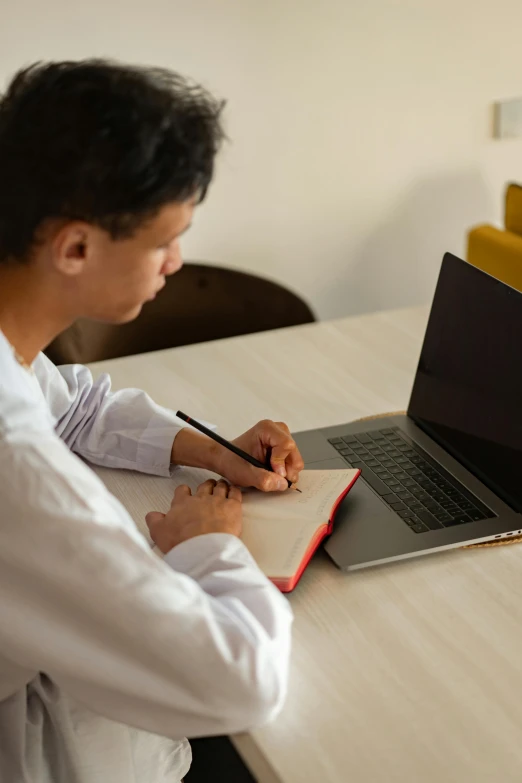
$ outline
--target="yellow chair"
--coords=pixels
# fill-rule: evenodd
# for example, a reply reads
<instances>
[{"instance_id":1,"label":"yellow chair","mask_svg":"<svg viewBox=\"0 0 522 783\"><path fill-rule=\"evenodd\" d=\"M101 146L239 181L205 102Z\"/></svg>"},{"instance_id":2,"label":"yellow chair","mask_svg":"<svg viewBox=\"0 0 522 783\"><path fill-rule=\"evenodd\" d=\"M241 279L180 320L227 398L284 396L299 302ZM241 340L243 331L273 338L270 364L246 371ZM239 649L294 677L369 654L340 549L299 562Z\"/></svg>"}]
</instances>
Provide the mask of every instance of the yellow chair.
<instances>
[{"instance_id":1,"label":"yellow chair","mask_svg":"<svg viewBox=\"0 0 522 783\"><path fill-rule=\"evenodd\" d=\"M514 288L522 291L522 185L511 184L507 187L505 203L505 231L490 225L481 225L473 228L468 235L467 261Z\"/></svg>"}]
</instances>

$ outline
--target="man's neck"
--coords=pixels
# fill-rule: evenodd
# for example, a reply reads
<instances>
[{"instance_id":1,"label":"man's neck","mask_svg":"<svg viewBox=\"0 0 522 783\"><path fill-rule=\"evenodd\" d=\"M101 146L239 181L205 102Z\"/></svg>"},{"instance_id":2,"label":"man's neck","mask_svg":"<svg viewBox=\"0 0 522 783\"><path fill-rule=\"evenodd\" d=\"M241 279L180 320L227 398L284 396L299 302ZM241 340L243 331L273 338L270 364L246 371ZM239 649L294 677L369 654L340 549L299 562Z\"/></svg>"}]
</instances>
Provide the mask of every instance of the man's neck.
<instances>
[{"instance_id":1,"label":"man's neck","mask_svg":"<svg viewBox=\"0 0 522 783\"><path fill-rule=\"evenodd\" d=\"M28 267L24 265L0 267L0 329L17 353L28 365L32 364L37 355L62 331L70 325L70 319L63 314L52 299L49 292L44 289Z\"/></svg>"}]
</instances>

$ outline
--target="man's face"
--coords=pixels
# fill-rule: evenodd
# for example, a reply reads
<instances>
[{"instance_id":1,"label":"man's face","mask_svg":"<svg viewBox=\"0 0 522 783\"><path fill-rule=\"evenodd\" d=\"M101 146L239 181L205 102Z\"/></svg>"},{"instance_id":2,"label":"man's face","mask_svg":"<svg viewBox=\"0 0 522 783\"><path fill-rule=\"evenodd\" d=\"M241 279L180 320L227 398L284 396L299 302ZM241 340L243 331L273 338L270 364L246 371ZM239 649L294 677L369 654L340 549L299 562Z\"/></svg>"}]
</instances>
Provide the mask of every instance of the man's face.
<instances>
[{"instance_id":1,"label":"man's face","mask_svg":"<svg viewBox=\"0 0 522 783\"><path fill-rule=\"evenodd\" d=\"M106 232L95 227L89 226L84 252L85 258L81 273L73 280L71 293L74 303L75 316L113 323L125 323L137 317L146 302L152 300L165 283L165 278L180 270L182 263L179 240L181 236L190 226L194 209L194 200L181 203L172 203L162 208L155 218L138 230L132 238L113 241Z\"/></svg>"}]
</instances>

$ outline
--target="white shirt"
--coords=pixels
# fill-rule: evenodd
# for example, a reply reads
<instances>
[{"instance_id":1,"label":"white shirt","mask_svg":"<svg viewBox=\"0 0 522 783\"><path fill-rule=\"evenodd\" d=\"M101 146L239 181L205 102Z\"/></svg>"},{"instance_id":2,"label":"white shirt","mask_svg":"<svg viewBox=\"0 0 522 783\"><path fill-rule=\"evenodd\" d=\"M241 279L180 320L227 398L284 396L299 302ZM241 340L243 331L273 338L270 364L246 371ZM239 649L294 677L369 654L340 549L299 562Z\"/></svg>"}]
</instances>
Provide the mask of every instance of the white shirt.
<instances>
[{"instance_id":1,"label":"white shirt","mask_svg":"<svg viewBox=\"0 0 522 783\"><path fill-rule=\"evenodd\" d=\"M291 612L285 598L264 578L240 540L228 534L202 535L176 546L163 560L153 554L126 511L79 456L102 466L128 468L168 476L171 445L181 423L172 413L154 404L145 393L132 389L111 394L109 376L103 375L95 383L85 366L56 367L43 355L37 356L34 376L16 362L11 347L0 331L0 781L7 783L178 783L190 766L190 747L184 737L234 733L259 725L278 714L286 693L290 648Z\"/></svg>"}]
</instances>

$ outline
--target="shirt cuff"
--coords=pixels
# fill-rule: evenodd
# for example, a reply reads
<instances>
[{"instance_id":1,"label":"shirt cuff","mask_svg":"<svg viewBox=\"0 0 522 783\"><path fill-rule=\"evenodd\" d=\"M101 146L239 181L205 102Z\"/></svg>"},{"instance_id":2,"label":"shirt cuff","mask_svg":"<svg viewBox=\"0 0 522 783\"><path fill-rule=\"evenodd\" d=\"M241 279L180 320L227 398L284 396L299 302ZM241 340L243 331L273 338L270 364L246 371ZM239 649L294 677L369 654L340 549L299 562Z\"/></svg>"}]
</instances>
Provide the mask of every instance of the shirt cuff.
<instances>
[{"instance_id":1,"label":"shirt cuff","mask_svg":"<svg viewBox=\"0 0 522 783\"><path fill-rule=\"evenodd\" d=\"M216 555L224 562L228 560L239 562L243 565L252 567L259 571L257 564L242 541L234 535L226 533L209 533L190 538L171 549L163 558L173 570L183 573L197 581L204 575L215 568Z\"/></svg>"}]
</instances>

